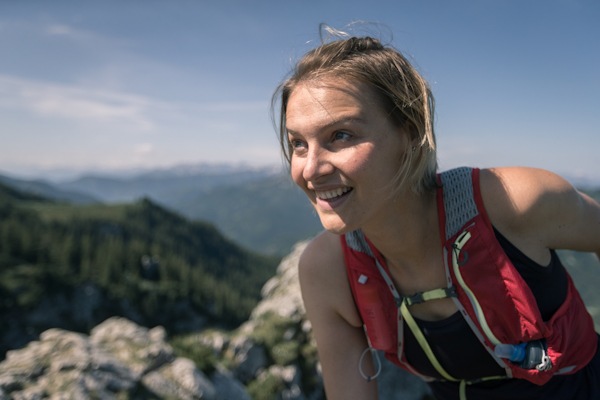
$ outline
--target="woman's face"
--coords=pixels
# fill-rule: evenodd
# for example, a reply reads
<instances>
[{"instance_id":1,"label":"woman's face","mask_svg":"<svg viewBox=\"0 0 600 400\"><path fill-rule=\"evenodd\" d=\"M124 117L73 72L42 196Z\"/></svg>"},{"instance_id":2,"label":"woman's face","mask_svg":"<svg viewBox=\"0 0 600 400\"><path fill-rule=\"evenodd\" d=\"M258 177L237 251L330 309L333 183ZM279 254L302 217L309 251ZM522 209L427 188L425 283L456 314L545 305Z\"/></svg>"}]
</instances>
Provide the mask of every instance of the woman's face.
<instances>
[{"instance_id":1,"label":"woman's face","mask_svg":"<svg viewBox=\"0 0 600 400\"><path fill-rule=\"evenodd\" d=\"M325 79L320 81L303 83L295 87L288 100L286 114L286 126L292 150L291 163L291 174L295 183L304 190L316 210L325 229L340 234L385 220L391 199L392 182L400 167L404 152L410 144L402 129L395 126L381 108L378 99L372 89L364 83L352 83L337 79Z\"/></svg>"}]
</instances>

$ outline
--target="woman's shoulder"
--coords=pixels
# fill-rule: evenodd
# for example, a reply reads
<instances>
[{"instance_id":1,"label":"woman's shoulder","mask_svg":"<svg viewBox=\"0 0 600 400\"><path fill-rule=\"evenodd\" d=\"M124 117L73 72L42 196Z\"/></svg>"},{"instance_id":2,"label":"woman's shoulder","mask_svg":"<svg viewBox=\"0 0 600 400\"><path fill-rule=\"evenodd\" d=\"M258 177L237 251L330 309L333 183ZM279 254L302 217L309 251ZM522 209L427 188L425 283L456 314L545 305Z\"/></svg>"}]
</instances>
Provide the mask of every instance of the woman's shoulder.
<instances>
[{"instance_id":1,"label":"woman's shoulder","mask_svg":"<svg viewBox=\"0 0 600 400\"><path fill-rule=\"evenodd\" d=\"M327 231L323 231L308 242L300 257L299 266L302 272L306 271L312 273L325 273L330 272L340 268L321 268L324 266L344 266L344 259L340 240L340 236Z\"/></svg>"},{"instance_id":2,"label":"woman's shoulder","mask_svg":"<svg viewBox=\"0 0 600 400\"><path fill-rule=\"evenodd\" d=\"M501 187L501 188L514 190L516 189L532 191L560 191L573 188L569 182L558 174L545 169L529 167L517 167L506 167L484 168L480 169L481 183L483 186L495 188Z\"/></svg>"},{"instance_id":3,"label":"woman's shoulder","mask_svg":"<svg viewBox=\"0 0 600 400\"><path fill-rule=\"evenodd\" d=\"M578 243L572 243L584 224L581 217L581 195L565 178L547 170L522 167L506 167L502 168L482 169L480 176L481 193L485 208L493 225L507 238L531 258L544 266L547 259L547 248L571 248Z\"/></svg>"},{"instance_id":4,"label":"woman's shoulder","mask_svg":"<svg viewBox=\"0 0 600 400\"><path fill-rule=\"evenodd\" d=\"M539 169L515 167L517 168L496 168L482 171L480 179L482 195L486 209L494 225L524 238L538 237L541 244L549 248L597 252L600 256L599 244L600 222L600 204L589 196L580 192L564 178L549 171Z\"/></svg>"},{"instance_id":5,"label":"woman's shoulder","mask_svg":"<svg viewBox=\"0 0 600 400\"><path fill-rule=\"evenodd\" d=\"M314 238L308 243L300 257L299 264L299 276L302 293L305 304L309 310L319 309L322 313L327 309L332 310L339 315L349 324L356 327L361 325L361 321L355 308L347 275L341 241L339 235L325 231Z\"/></svg>"},{"instance_id":6,"label":"woman's shoulder","mask_svg":"<svg viewBox=\"0 0 600 400\"><path fill-rule=\"evenodd\" d=\"M481 169L480 178L481 193L488 212L495 215L502 220L507 218L515 223L526 222L515 218L537 218L541 217L567 202L577 195L577 192L569 182L560 176L547 170L527 167L504 167L498 168Z\"/></svg>"}]
</instances>

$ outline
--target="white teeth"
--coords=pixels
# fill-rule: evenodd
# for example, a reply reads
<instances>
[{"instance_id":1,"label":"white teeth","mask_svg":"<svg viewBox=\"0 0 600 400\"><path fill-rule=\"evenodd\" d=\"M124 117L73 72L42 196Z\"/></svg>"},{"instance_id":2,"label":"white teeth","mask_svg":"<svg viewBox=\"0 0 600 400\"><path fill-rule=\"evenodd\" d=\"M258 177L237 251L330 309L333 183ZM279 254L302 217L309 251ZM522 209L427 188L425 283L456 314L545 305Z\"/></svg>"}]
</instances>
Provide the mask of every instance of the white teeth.
<instances>
[{"instance_id":1,"label":"white teeth","mask_svg":"<svg viewBox=\"0 0 600 400\"><path fill-rule=\"evenodd\" d=\"M317 197L321 199L326 200L341 196L342 194L346 193L352 189L348 187L343 187L345 188L338 188L334 190L324 191L318 191L317 193Z\"/></svg>"}]
</instances>

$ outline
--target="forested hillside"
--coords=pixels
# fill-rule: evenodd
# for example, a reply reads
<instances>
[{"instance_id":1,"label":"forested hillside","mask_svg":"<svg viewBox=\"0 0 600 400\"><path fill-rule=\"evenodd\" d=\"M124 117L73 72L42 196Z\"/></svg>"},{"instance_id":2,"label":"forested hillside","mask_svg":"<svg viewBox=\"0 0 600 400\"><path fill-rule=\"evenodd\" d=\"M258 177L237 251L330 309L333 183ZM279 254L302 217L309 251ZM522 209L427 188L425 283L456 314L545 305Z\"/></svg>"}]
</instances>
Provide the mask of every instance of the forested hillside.
<instances>
[{"instance_id":1,"label":"forested hillside","mask_svg":"<svg viewBox=\"0 0 600 400\"><path fill-rule=\"evenodd\" d=\"M191 220L207 221L215 225L219 231L236 243L260 253L282 256L289 253L295 243L313 236L322 230L320 222L304 193L292 183L288 173L279 170L246 168L231 166L212 166L203 164L195 167L175 167L171 169L149 171L139 174L125 174L121 176L99 175L86 175L72 181L52 184L40 180L26 181L0 176L0 182L4 181L13 187L43 196L75 203L108 202L132 202L144 197ZM585 190L598 197L598 191L592 186L586 186Z\"/></svg>"},{"instance_id":2,"label":"forested hillside","mask_svg":"<svg viewBox=\"0 0 600 400\"><path fill-rule=\"evenodd\" d=\"M191 219L205 220L214 223L226 236L250 249L254 249L262 253L283 255L287 254L298 241L312 237L323 229L319 219L304 193L292 183L288 176L274 175L250 182L224 185L212 188L201 194L192 192L184 196L161 199L168 208L179 210Z\"/></svg>"},{"instance_id":3,"label":"forested hillside","mask_svg":"<svg viewBox=\"0 0 600 400\"><path fill-rule=\"evenodd\" d=\"M260 297L260 289L266 280L273 275L278 260L246 251L224 238L211 224L189 221L160 207L146 199L131 204L117 205L72 205L50 201L0 185L0 322L0 357L8 347L25 343L35 337L40 331L52 326L85 331L111 315L123 315L146 326L162 325L172 331L198 329L201 325L213 322L234 326L245 320Z\"/></svg>"},{"instance_id":4,"label":"forested hillside","mask_svg":"<svg viewBox=\"0 0 600 400\"><path fill-rule=\"evenodd\" d=\"M157 203L190 219L211 222L227 237L245 247L262 253L282 256L288 253L296 242L313 236L322 229L320 222L303 192L293 184L288 174L268 169L211 169L205 166L197 170L170 170L150 172L130 177L86 176L71 182L63 183L57 186L64 191L84 193L103 202L111 203L116 201L129 202L142 197L148 197Z\"/></svg>"}]
</instances>

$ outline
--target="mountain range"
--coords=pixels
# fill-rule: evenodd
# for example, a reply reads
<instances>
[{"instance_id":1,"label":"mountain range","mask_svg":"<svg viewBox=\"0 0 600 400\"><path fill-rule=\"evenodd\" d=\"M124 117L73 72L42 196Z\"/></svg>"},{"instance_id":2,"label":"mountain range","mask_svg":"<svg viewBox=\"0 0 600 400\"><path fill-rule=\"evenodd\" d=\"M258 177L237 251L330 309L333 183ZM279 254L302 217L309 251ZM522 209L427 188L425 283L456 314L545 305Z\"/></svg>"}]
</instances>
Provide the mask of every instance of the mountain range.
<instances>
[{"instance_id":1,"label":"mountain range","mask_svg":"<svg viewBox=\"0 0 600 400\"><path fill-rule=\"evenodd\" d=\"M24 180L0 174L0 181L20 190L55 200L78 204L101 203L109 204L133 202L142 198L148 198L164 207L189 219L213 223L223 235L246 248L266 254L282 256L288 253L296 242L313 236L321 230L320 222L304 195L291 181L286 170L275 167L250 167L242 165L220 164L198 164L143 171L124 171L120 173L87 173L71 180ZM571 182L593 195L600 193L600 183L572 177Z\"/></svg>"},{"instance_id":2,"label":"mountain range","mask_svg":"<svg viewBox=\"0 0 600 400\"><path fill-rule=\"evenodd\" d=\"M281 256L288 253L295 243L316 234L321 228L319 221L305 197L291 182L286 173L278 169L204 165L188 168L182 167L122 175L85 175L73 180L53 182L41 180L25 180L0 175L0 181L14 188L55 200L79 204L100 203L111 204L132 202L142 198L148 198L164 207L189 219L213 223L227 237L244 247L261 253Z\"/></svg>"}]
</instances>

